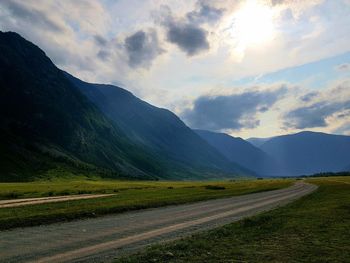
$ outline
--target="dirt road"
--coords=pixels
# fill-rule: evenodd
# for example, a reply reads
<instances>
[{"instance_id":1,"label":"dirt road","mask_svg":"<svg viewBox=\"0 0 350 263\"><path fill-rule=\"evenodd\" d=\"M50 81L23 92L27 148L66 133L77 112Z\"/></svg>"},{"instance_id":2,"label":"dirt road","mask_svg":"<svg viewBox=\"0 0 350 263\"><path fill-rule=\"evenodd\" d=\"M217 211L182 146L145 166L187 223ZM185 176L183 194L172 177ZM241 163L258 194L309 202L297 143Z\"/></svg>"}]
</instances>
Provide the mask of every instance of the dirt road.
<instances>
[{"instance_id":1,"label":"dirt road","mask_svg":"<svg viewBox=\"0 0 350 263\"><path fill-rule=\"evenodd\" d=\"M208 229L241 219L276 207L285 204L312 192L318 187L313 185L300 182L290 187L285 189L201 202L191 204L144 210L99 218L35 227L16 229L0 232L0 262L108 262L119 256L152 243L174 239L202 230Z\"/></svg>"},{"instance_id":2,"label":"dirt road","mask_svg":"<svg viewBox=\"0 0 350 263\"><path fill-rule=\"evenodd\" d=\"M57 202L76 200L85 199L89 199L103 197L114 195L115 194L83 194L79 195L74 195L60 196L50 197L34 198L18 199L4 200L0 200L0 208L9 207L15 207L29 205L48 203Z\"/></svg>"}]
</instances>

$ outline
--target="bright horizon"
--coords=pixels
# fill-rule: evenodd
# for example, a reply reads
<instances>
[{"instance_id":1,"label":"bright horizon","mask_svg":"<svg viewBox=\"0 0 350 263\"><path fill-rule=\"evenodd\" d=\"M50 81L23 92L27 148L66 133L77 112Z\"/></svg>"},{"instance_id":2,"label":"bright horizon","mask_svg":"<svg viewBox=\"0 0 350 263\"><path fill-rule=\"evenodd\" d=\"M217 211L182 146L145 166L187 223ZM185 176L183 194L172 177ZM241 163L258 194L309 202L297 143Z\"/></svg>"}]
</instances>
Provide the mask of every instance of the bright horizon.
<instances>
[{"instance_id":1,"label":"bright horizon","mask_svg":"<svg viewBox=\"0 0 350 263\"><path fill-rule=\"evenodd\" d=\"M268 137L307 130L350 135L350 26L350 0L331 1L323 0L302 1L264 0L230 1L226 0L202 1L161 1L151 0L57 1L28 1L6 0L0 2L0 30L17 32L44 50L57 66L86 81L101 83L111 83L125 88L153 105L166 108L177 114L189 127L229 133L236 137Z\"/></svg>"}]
</instances>

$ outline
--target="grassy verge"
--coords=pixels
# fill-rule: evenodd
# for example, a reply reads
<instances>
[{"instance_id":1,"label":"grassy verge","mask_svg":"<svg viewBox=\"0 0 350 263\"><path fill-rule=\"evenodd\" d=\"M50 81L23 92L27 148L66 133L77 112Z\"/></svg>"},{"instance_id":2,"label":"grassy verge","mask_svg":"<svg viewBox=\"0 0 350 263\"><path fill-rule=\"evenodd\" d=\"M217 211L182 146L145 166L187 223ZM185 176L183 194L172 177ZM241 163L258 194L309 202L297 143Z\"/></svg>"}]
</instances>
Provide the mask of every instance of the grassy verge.
<instances>
[{"instance_id":1,"label":"grassy verge","mask_svg":"<svg viewBox=\"0 0 350 263\"><path fill-rule=\"evenodd\" d=\"M120 263L153 262L275 262L350 262L350 177L338 177L336 178L316 178L307 180L318 185L319 189L314 193L284 207L210 231L169 243L153 246L138 254L116 261Z\"/></svg>"},{"instance_id":2,"label":"grassy verge","mask_svg":"<svg viewBox=\"0 0 350 263\"><path fill-rule=\"evenodd\" d=\"M0 208L0 230L21 226L29 226L81 218L94 217L105 214L122 212L132 210L176 204L180 204L204 200L278 189L289 186L294 180L254 180L238 181L216 182L169 182L105 181L93 181L89 180L71 181L62 181L23 183L10 183L0 184L0 196L5 197L32 197L58 195L66 194L97 193L115 193L115 196L85 200L65 201L66 202L33 205L9 208Z\"/></svg>"}]
</instances>

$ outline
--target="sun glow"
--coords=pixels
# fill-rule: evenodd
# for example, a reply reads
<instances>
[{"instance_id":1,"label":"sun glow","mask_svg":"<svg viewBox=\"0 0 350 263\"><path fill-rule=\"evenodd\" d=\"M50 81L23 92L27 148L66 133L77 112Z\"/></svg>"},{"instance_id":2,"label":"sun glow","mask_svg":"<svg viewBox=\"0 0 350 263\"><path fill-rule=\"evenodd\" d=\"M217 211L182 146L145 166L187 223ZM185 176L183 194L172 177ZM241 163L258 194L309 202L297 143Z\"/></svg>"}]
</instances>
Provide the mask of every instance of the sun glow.
<instances>
[{"instance_id":1,"label":"sun glow","mask_svg":"<svg viewBox=\"0 0 350 263\"><path fill-rule=\"evenodd\" d=\"M248 0L235 14L233 20L232 33L237 42L241 49L244 49L249 46L256 46L260 44L263 44L273 39L274 34L273 11L269 6L265 5L260 1L254 0Z\"/></svg>"}]
</instances>

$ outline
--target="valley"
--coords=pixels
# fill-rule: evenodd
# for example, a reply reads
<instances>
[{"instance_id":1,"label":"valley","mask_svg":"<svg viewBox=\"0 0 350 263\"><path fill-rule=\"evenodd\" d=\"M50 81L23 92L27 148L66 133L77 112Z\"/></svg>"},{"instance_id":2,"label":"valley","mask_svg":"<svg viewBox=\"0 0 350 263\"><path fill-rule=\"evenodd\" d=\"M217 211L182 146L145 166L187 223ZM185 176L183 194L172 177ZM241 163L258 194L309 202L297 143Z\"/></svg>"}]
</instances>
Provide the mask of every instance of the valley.
<instances>
[{"instance_id":1,"label":"valley","mask_svg":"<svg viewBox=\"0 0 350 263\"><path fill-rule=\"evenodd\" d=\"M223 198L186 205L168 206L164 208L150 209L93 219L44 226L10 230L0 234L7 242L0 245L0 261L33 262L71 262L75 261L94 262L94 260L108 262L122 254L124 250L131 251L142 248L146 244L152 244L160 238L164 241L188 235L198 231L208 229L264 211L292 201L315 190L316 186L299 182L292 186L278 190L260 192L259 188L255 189L258 193L228 198ZM46 244L41 243L44 232L47 239ZM21 253L16 249L21 246Z\"/></svg>"},{"instance_id":2,"label":"valley","mask_svg":"<svg viewBox=\"0 0 350 263\"><path fill-rule=\"evenodd\" d=\"M350 257L350 206L350 176L346 177L322 177L307 179L306 182L319 186L316 191L286 206L245 219L222 227L173 242L155 245L138 254L114 261L120 263L153 262L287 262L348 262Z\"/></svg>"},{"instance_id":3,"label":"valley","mask_svg":"<svg viewBox=\"0 0 350 263\"><path fill-rule=\"evenodd\" d=\"M273 20L294 20L292 1L237 1L237 6L213 7L223 1L199 1L182 5L195 10L183 10L178 14L163 3L152 2L149 14L152 18L145 29L124 25L124 20L135 15L128 11L128 16L118 15L118 10L131 10L140 5L118 1L21 1L0 1L0 262L114 262L123 263L266 262L349 262L350 254L350 94L350 52L314 62L312 51L303 56L298 53L304 49L289 47L316 35L311 32L296 41L288 41L288 52L276 53L276 58L269 55L275 48L254 49L257 40L278 39L273 37ZM241 33L211 47L208 42L222 41L223 31L234 31L237 27L249 34ZM104 16L102 5L124 5L109 16ZM212 30L222 16L227 16L226 24ZM81 24L69 19L78 14L80 18L89 20ZM48 16L45 5L55 5L54 14ZM151 64L159 56L166 56L156 67ZM147 20L141 11L135 21ZM123 28L118 34L106 28ZM102 17L111 19L100 24L96 22ZM98 24L105 25L103 30L92 29ZM226 46L241 43L233 51ZM219 61L218 67L205 68L215 62ZM62 10L67 21L59 20ZM43 25L44 31L31 33ZM197 53L214 48L202 56ZM284 61L297 64L282 66ZM246 58L244 52L254 52ZM268 72L280 66L280 71ZM272 13L286 12L272 17ZM267 19L269 23L255 23ZM337 43L337 47L349 45ZM319 28L314 25L305 28Z\"/></svg>"},{"instance_id":4,"label":"valley","mask_svg":"<svg viewBox=\"0 0 350 263\"><path fill-rule=\"evenodd\" d=\"M134 210L180 204L247 194L257 192L261 192L279 189L290 186L294 180L286 179L279 180L240 180L232 182L228 181L194 182L165 182L143 181L132 181L98 180L94 181L88 180L67 180L47 181L28 183L0 183L0 199L18 201L24 198L32 198L56 196L60 197L81 194L105 194L108 196L92 199L70 200L71 201L38 204L19 207L0 208L0 229L3 230L16 227L31 226L58 222L75 220L85 218L93 218L109 214L119 213Z\"/></svg>"}]
</instances>

